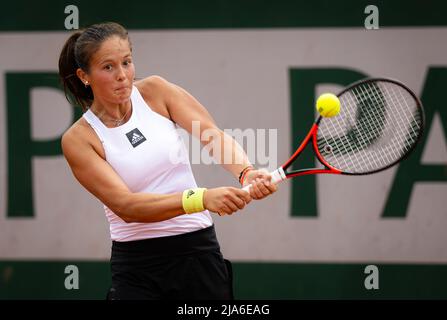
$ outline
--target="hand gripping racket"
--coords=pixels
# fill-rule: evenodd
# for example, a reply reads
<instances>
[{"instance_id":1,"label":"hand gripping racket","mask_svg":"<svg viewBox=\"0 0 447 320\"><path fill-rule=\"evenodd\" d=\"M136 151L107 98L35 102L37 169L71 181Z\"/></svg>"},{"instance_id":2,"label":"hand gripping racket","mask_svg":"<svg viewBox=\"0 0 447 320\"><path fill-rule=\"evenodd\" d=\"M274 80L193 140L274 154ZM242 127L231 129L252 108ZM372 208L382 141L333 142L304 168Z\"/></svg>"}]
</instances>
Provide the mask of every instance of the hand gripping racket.
<instances>
[{"instance_id":1,"label":"hand gripping racket","mask_svg":"<svg viewBox=\"0 0 447 320\"><path fill-rule=\"evenodd\" d=\"M329 174L362 175L376 173L389 168L406 158L412 151L420 139L424 126L424 113L422 104L415 94L405 85L396 80L381 78L369 78L354 83L341 91L337 96L340 100L341 108L340 113L336 116L329 118L318 116L306 137L292 156L280 167L272 172L272 182L277 183L293 177L311 174ZM308 144L312 144L315 156L324 167L296 170L290 170L293 164ZM250 185L246 185L243 189L249 191Z\"/></svg>"}]
</instances>

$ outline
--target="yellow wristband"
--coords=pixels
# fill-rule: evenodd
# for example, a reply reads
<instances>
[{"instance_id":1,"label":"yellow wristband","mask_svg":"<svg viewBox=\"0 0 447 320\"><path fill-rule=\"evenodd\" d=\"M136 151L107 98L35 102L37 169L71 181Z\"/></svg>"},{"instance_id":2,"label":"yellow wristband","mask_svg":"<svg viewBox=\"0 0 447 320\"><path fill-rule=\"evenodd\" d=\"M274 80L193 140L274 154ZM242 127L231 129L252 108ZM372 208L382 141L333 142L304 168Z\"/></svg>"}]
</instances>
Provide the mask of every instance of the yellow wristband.
<instances>
[{"instance_id":1,"label":"yellow wristband","mask_svg":"<svg viewBox=\"0 0 447 320\"><path fill-rule=\"evenodd\" d=\"M183 192L182 201L183 208L186 213L189 214L202 211L205 210L203 203L203 198L204 192L208 189L204 188L195 188L191 189L187 189Z\"/></svg>"}]
</instances>

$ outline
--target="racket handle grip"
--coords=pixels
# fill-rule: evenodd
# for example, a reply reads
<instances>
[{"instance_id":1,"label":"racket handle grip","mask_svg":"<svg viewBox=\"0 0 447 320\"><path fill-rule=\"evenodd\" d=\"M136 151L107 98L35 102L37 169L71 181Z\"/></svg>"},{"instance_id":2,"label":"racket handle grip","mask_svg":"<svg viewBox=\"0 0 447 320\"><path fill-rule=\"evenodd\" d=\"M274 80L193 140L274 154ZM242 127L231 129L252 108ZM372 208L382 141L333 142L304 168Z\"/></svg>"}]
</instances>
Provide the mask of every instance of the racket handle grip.
<instances>
[{"instance_id":1,"label":"racket handle grip","mask_svg":"<svg viewBox=\"0 0 447 320\"><path fill-rule=\"evenodd\" d=\"M287 178L282 167L279 168L271 172L270 173L272 177L272 178L271 182L277 184L282 181L287 179ZM251 186L251 184L248 185L242 188L244 190L248 192Z\"/></svg>"}]
</instances>

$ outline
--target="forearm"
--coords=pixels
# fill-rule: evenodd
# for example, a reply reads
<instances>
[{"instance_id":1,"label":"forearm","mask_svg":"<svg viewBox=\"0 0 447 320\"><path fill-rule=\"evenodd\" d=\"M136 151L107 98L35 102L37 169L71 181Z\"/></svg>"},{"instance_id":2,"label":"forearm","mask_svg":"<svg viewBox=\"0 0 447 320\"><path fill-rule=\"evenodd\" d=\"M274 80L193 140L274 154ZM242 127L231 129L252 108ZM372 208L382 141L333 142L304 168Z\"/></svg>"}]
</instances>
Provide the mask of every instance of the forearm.
<instances>
[{"instance_id":1,"label":"forearm","mask_svg":"<svg viewBox=\"0 0 447 320\"><path fill-rule=\"evenodd\" d=\"M206 147L211 155L216 161L220 165L229 172L238 180L240 174L242 170L251 164L246 153L243 149L239 143L230 136L222 131L223 130L216 129L206 142Z\"/></svg>"},{"instance_id":2,"label":"forearm","mask_svg":"<svg viewBox=\"0 0 447 320\"><path fill-rule=\"evenodd\" d=\"M120 197L119 203L115 204L112 210L126 222L157 222L167 220L183 214L185 214L182 203L182 193L166 194L131 193L129 193Z\"/></svg>"}]
</instances>

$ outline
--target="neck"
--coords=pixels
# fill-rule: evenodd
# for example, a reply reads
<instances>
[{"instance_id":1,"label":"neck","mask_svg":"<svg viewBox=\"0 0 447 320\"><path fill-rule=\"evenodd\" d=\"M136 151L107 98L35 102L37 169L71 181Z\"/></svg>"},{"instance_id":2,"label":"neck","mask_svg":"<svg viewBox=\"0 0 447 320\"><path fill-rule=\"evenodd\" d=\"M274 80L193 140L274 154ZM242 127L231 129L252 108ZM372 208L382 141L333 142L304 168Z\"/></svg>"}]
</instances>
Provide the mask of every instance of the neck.
<instances>
[{"instance_id":1,"label":"neck","mask_svg":"<svg viewBox=\"0 0 447 320\"><path fill-rule=\"evenodd\" d=\"M91 105L90 110L103 122L108 125L117 126L127 121L127 118L130 113L131 105L131 101L129 98L126 102L118 104L112 104L101 101L99 99L95 99Z\"/></svg>"}]
</instances>

